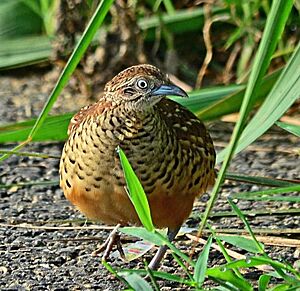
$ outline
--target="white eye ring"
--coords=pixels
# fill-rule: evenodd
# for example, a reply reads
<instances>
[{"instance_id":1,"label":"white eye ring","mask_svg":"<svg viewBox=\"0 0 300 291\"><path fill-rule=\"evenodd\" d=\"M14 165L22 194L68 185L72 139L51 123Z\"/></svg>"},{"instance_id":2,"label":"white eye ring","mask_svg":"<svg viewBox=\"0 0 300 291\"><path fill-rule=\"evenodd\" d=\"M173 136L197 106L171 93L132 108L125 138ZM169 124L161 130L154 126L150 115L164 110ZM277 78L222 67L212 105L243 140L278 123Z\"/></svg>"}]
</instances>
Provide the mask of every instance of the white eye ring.
<instances>
[{"instance_id":1,"label":"white eye ring","mask_svg":"<svg viewBox=\"0 0 300 291\"><path fill-rule=\"evenodd\" d=\"M137 82L137 86L141 89L145 89L148 88L148 82L144 79L139 79Z\"/></svg>"}]
</instances>

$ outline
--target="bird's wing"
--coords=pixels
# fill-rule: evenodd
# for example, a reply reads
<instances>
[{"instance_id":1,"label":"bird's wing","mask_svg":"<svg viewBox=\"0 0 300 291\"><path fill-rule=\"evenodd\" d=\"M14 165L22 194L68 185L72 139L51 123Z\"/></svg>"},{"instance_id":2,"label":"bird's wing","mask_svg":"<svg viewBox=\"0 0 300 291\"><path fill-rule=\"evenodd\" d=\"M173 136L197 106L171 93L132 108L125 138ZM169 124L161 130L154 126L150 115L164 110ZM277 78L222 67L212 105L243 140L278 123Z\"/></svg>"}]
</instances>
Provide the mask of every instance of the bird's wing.
<instances>
[{"instance_id":1,"label":"bird's wing","mask_svg":"<svg viewBox=\"0 0 300 291\"><path fill-rule=\"evenodd\" d=\"M211 138L202 121L197 118L194 114L184 107L177 103L168 99L164 99L160 101L160 105L158 109L161 115L169 128L172 128L176 135L181 146L181 148L191 153L200 151L202 156L207 162L209 172L208 185L214 185L215 173L214 169L215 163L215 156L216 156L212 139Z\"/></svg>"},{"instance_id":2,"label":"bird's wing","mask_svg":"<svg viewBox=\"0 0 300 291\"><path fill-rule=\"evenodd\" d=\"M211 138L202 121L197 118L194 114L187 109L181 105L169 99L162 99L159 104L158 109L163 119L167 124L168 128L172 128L178 137L179 141L189 141L193 144L197 144L197 146L203 147L208 149L213 156L214 152L213 144Z\"/></svg>"}]
</instances>

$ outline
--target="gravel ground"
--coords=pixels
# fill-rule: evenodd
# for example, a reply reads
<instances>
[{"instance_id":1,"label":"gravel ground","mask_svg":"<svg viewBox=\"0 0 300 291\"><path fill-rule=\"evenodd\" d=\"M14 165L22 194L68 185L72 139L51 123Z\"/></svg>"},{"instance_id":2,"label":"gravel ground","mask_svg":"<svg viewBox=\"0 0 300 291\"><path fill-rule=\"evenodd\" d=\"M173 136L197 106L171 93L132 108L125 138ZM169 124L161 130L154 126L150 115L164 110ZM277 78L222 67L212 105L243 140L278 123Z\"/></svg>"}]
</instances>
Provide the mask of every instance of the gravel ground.
<instances>
[{"instance_id":1,"label":"gravel ground","mask_svg":"<svg viewBox=\"0 0 300 291\"><path fill-rule=\"evenodd\" d=\"M102 266L100 258L91 256L98 243L104 240L109 231L101 229L101 224L84 226L84 217L69 204L57 184L56 185L12 186L0 190L1 203L0 208L0 290L115 290L124 289L123 285ZM231 170L238 173L290 179L299 178L300 167L299 158L294 151L300 147L299 139L278 129L273 129L233 160ZM33 74L20 70L9 76L0 76L0 124L27 119L39 113L53 85L58 72L43 70ZM58 180L58 159L45 159L13 156L0 164L0 184L8 185L22 182ZM299 216L273 214L248 216L252 228L279 229L299 229ZM70 86L66 89L54 108L55 113L75 110L89 102ZM264 210L275 211L299 208L299 204L286 202L261 202L239 201L238 205L243 210L259 211ZM244 191L258 190L258 186L228 181L225 185L215 208L216 212L231 210L225 199L229 194ZM267 246L267 251L272 257L286 261L292 264L299 259L299 251L294 248L279 246L273 247ZM214 123L209 126L216 145L220 148L228 139L232 128L231 124ZM45 153L60 157L63 143L36 143L28 146L25 151ZM211 224L218 228L243 229L243 223L236 217L213 217ZM198 214L203 212L209 195L205 195L195 203L194 211L185 226L196 227L199 221ZM181 274L181 270L172 262L170 254L163 262L162 270ZM113 267L143 267L142 259L127 264L117 259L112 262ZM211 251L209 266L221 264L224 260L218 251ZM188 253L192 242L184 236L176 241L177 246ZM181 289L181 285L161 282L162 290ZM248 276L256 280L260 272L254 272ZM1 148L11 148L12 145L2 145ZM195 255L202 249L198 246ZM149 261L151 254L144 257Z\"/></svg>"}]
</instances>

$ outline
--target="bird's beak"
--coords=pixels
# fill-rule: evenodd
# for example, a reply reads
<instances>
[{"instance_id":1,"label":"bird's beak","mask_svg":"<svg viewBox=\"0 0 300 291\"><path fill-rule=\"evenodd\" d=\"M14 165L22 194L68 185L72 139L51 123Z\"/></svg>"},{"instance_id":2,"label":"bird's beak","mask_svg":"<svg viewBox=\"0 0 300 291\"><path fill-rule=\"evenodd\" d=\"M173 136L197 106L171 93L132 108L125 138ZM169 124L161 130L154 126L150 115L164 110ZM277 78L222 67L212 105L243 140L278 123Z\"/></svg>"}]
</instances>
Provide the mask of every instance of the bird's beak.
<instances>
[{"instance_id":1,"label":"bird's beak","mask_svg":"<svg viewBox=\"0 0 300 291\"><path fill-rule=\"evenodd\" d=\"M177 86L172 84L167 84L169 85L164 84L162 85L161 85L157 88L154 89L151 93L152 96L160 96L164 95L179 96L187 98L188 96L188 95L184 90Z\"/></svg>"}]
</instances>

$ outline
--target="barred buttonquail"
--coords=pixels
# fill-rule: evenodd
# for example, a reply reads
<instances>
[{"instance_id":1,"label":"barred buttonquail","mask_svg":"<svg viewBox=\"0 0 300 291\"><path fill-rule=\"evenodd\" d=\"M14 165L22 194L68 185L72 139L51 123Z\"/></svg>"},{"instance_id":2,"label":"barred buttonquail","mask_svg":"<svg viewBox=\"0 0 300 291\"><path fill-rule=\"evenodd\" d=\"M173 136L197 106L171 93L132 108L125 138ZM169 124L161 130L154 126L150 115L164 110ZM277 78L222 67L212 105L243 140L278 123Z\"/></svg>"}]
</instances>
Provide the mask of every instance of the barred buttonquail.
<instances>
[{"instance_id":1,"label":"barred buttonquail","mask_svg":"<svg viewBox=\"0 0 300 291\"><path fill-rule=\"evenodd\" d=\"M140 225L139 220L132 204L126 193L124 177L116 150L117 145L122 148L143 186L149 202L153 221L156 227L161 228L167 227L170 241L175 237L180 227L190 214L195 198L206 191L208 185L214 184L215 176L214 168L215 162L215 153L212 141L203 123L189 111L175 102L165 98L166 94L187 97L183 90L171 83L167 76L154 66L144 64L130 67L121 72L105 85L104 93L100 97L98 102L83 108L71 120L68 131L69 137L64 147L60 164L60 184L67 199L89 218L101 221L107 224ZM161 248L149 265L153 269L157 267L166 250L165 246Z\"/></svg>"}]
</instances>

